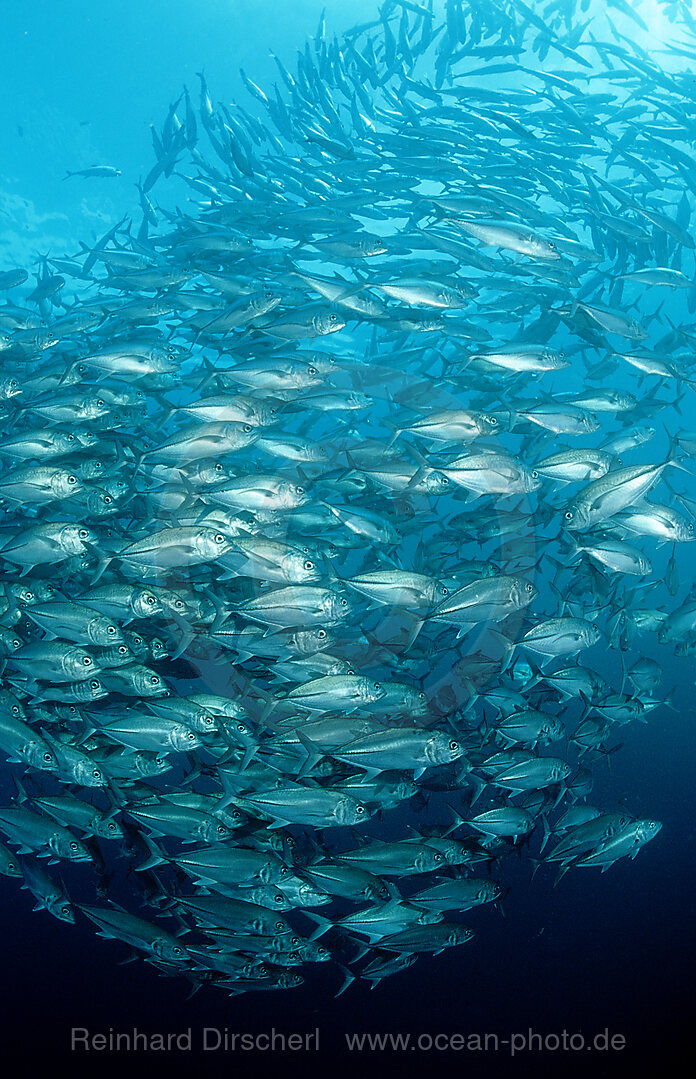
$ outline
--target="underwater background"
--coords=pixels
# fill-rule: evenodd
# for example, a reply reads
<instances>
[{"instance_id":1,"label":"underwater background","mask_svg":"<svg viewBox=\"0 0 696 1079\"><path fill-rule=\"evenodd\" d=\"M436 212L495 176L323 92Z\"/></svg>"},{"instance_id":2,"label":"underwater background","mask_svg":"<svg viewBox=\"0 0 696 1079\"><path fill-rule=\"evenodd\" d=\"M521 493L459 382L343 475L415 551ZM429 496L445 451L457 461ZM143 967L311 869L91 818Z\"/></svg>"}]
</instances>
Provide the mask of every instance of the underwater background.
<instances>
[{"instance_id":1,"label":"underwater background","mask_svg":"<svg viewBox=\"0 0 696 1079\"><path fill-rule=\"evenodd\" d=\"M554 887L550 873L531 874L528 859L507 858L504 914L488 908L476 912L477 938L467 947L420 958L415 966L371 989L362 981L334 1000L337 982L322 976L286 993L255 993L234 997L205 988L187 1000L188 986L140 962L117 966L126 949L98 939L84 918L74 926L60 926L44 912L33 913L31 896L5 877L0 879L1 1046L4 1059L27 1064L66 1061L80 1071L85 1061L69 1054L69 1028L166 1031L215 1026L248 1031L321 1029L320 1068L346 1057L344 1031L493 1032L505 1037L512 1031L613 1031L626 1037L626 1051L587 1067L560 1053L541 1055L542 1065L590 1075L614 1075L647 1059L666 1068L691 1036L695 945L694 662L651 639L644 652L661 663L673 708L662 707L622 731L622 749L596 768L593 803L628 807L633 815L662 821L662 832L636 860L621 860L605 874L591 868L567 873ZM290 0L280 3L251 0L113 0L102 9L85 0L2 5L3 61L0 67L0 270L22 265L33 271L39 255L74 255L81 240L89 246L124 214L139 215L136 184L153 165L149 124L160 124L185 83L198 100L197 72L203 70L214 97L230 101L243 95L240 67L262 88L278 79L270 50L290 65L324 11L331 34L378 16L372 0ZM651 30L647 36L618 9L615 23L657 54L679 35L667 6L648 1L636 6ZM109 163L122 171L118 179L63 182L65 171ZM483 1061L461 1054L459 1068L506 1074L510 1062L500 1054L480 1054ZM400 1066L398 1054L353 1054L353 1068L367 1069ZM693 581L693 555L688 543L678 555L683 597ZM683 430L696 429L696 397L690 388L680 403ZM213 1057L210 1067L252 1068L250 1058ZM178 1072L192 1061L152 1056L157 1066ZM0 769L0 789L5 803L15 791L9 770ZM612 389L634 386L627 367L612 375ZM437 1052L419 1056L419 1068L438 1066ZM529 1058L513 1062L515 1072L540 1066ZM123 1056L120 1068L148 1066ZM196 193L177 189L178 205ZM530 51L523 63L533 68L540 60ZM562 58L555 58L551 70L562 70ZM520 72L518 86L531 85Z\"/></svg>"}]
</instances>

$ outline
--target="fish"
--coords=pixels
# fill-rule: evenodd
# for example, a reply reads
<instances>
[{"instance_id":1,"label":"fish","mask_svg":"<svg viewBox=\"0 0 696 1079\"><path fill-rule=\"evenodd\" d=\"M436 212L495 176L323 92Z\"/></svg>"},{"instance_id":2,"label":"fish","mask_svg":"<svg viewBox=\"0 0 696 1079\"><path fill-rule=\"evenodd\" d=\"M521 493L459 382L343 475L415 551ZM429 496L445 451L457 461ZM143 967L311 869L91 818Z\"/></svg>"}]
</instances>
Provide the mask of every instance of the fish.
<instances>
[{"instance_id":1,"label":"fish","mask_svg":"<svg viewBox=\"0 0 696 1079\"><path fill-rule=\"evenodd\" d=\"M84 168L67 172L64 179L74 176L79 176L85 178L115 178L121 175L121 170L113 166L107 165L95 165Z\"/></svg>"},{"instance_id":2,"label":"fish","mask_svg":"<svg viewBox=\"0 0 696 1079\"><path fill-rule=\"evenodd\" d=\"M287 991L314 980L320 962L340 993L358 993L452 947L495 948L500 902L519 898L521 861L541 877L631 861L662 832L641 790L621 789L614 771L592 783L635 730L674 706L651 636L678 661L696 653L696 591L687 555L694 533L696 435L687 425L695 372L693 91L689 79L696 23L678 16L659 67L638 39L647 24L620 0L637 36L592 27L585 2L538 14L525 4L389 1L366 22L334 34L325 13L290 67L274 56L274 82L242 69L237 87L213 87L201 71L150 128L154 160L133 181L138 193L101 235L20 265L0 264L0 752L4 772L0 871L60 922L112 939L163 974L227 994ZM102 164L69 170L66 178L119 178L123 170Z\"/></svg>"}]
</instances>

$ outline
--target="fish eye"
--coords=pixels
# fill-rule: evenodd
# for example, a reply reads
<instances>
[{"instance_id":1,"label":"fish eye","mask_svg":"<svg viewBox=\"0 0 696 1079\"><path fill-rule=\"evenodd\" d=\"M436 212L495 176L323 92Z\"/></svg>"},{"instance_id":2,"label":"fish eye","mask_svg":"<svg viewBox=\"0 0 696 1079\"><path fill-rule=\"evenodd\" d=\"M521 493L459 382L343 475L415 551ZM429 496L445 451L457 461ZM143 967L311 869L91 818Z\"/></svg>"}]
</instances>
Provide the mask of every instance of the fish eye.
<instances>
[{"instance_id":1,"label":"fish eye","mask_svg":"<svg viewBox=\"0 0 696 1079\"><path fill-rule=\"evenodd\" d=\"M330 318L330 320L334 322L337 321L337 316L335 313L331 313Z\"/></svg>"},{"instance_id":2,"label":"fish eye","mask_svg":"<svg viewBox=\"0 0 696 1079\"><path fill-rule=\"evenodd\" d=\"M148 605L152 606L156 601L154 597L150 595L148 595L145 600Z\"/></svg>"},{"instance_id":3,"label":"fish eye","mask_svg":"<svg viewBox=\"0 0 696 1079\"><path fill-rule=\"evenodd\" d=\"M70 848L73 852L78 850L78 846L77 842L71 842L70 844Z\"/></svg>"},{"instance_id":4,"label":"fish eye","mask_svg":"<svg viewBox=\"0 0 696 1079\"><path fill-rule=\"evenodd\" d=\"M50 763L52 760L52 754L48 751L43 754L43 758L45 762Z\"/></svg>"},{"instance_id":5,"label":"fish eye","mask_svg":"<svg viewBox=\"0 0 696 1079\"><path fill-rule=\"evenodd\" d=\"M214 470L217 472L221 472L223 471L223 467L221 463L220 462L216 462L214 466Z\"/></svg>"},{"instance_id":6,"label":"fish eye","mask_svg":"<svg viewBox=\"0 0 696 1079\"><path fill-rule=\"evenodd\" d=\"M532 470L531 475L532 478L534 479L538 478L538 474L537 470Z\"/></svg>"},{"instance_id":7,"label":"fish eye","mask_svg":"<svg viewBox=\"0 0 696 1079\"><path fill-rule=\"evenodd\" d=\"M104 503L108 505L110 505L111 504L113 500L112 500L111 496L107 495L104 498Z\"/></svg>"},{"instance_id":8,"label":"fish eye","mask_svg":"<svg viewBox=\"0 0 696 1079\"><path fill-rule=\"evenodd\" d=\"M107 628L107 633L111 635L115 634L116 633L116 629L113 625L109 625Z\"/></svg>"},{"instance_id":9,"label":"fish eye","mask_svg":"<svg viewBox=\"0 0 696 1079\"><path fill-rule=\"evenodd\" d=\"M273 898L275 903L280 903L282 904L285 900L285 896L281 893L276 893Z\"/></svg>"},{"instance_id":10,"label":"fish eye","mask_svg":"<svg viewBox=\"0 0 696 1079\"><path fill-rule=\"evenodd\" d=\"M326 638L326 632L324 629L320 629L319 631L318 629L317 635L318 639L322 639L322 640Z\"/></svg>"},{"instance_id":11,"label":"fish eye","mask_svg":"<svg viewBox=\"0 0 696 1079\"><path fill-rule=\"evenodd\" d=\"M158 684L160 680L159 676L152 674L154 675L151 675L149 680L152 685Z\"/></svg>"},{"instance_id":12,"label":"fish eye","mask_svg":"<svg viewBox=\"0 0 696 1079\"><path fill-rule=\"evenodd\" d=\"M123 645L121 645L118 650L120 655L124 655L128 654L128 650L127 646Z\"/></svg>"},{"instance_id":13,"label":"fish eye","mask_svg":"<svg viewBox=\"0 0 696 1079\"><path fill-rule=\"evenodd\" d=\"M279 920L275 924L275 928L277 932L282 932L285 927L284 922Z\"/></svg>"},{"instance_id":14,"label":"fish eye","mask_svg":"<svg viewBox=\"0 0 696 1079\"><path fill-rule=\"evenodd\" d=\"M85 656L84 658L83 656L83 665L88 666L92 665L92 661L89 656Z\"/></svg>"},{"instance_id":15,"label":"fish eye","mask_svg":"<svg viewBox=\"0 0 696 1079\"><path fill-rule=\"evenodd\" d=\"M317 369L313 366L309 366L308 369L308 373L312 376L316 375L318 373Z\"/></svg>"},{"instance_id":16,"label":"fish eye","mask_svg":"<svg viewBox=\"0 0 696 1079\"><path fill-rule=\"evenodd\" d=\"M99 408L103 408L105 405L105 403L103 399L99 398L100 399L97 399L96 403Z\"/></svg>"},{"instance_id":17,"label":"fish eye","mask_svg":"<svg viewBox=\"0 0 696 1079\"><path fill-rule=\"evenodd\" d=\"M533 585L529 582L527 582L525 586L527 592L530 593L533 591Z\"/></svg>"},{"instance_id":18,"label":"fish eye","mask_svg":"<svg viewBox=\"0 0 696 1079\"><path fill-rule=\"evenodd\" d=\"M79 530L78 534L81 539L86 539L89 535L89 534L88 530L83 528Z\"/></svg>"},{"instance_id":19,"label":"fish eye","mask_svg":"<svg viewBox=\"0 0 696 1079\"><path fill-rule=\"evenodd\" d=\"M66 441L70 443L74 442L75 440L75 436L69 433L66 437Z\"/></svg>"},{"instance_id":20,"label":"fish eye","mask_svg":"<svg viewBox=\"0 0 696 1079\"><path fill-rule=\"evenodd\" d=\"M453 740L452 739L449 743L449 747L451 751L455 751L459 749L459 745L457 741Z\"/></svg>"},{"instance_id":21,"label":"fish eye","mask_svg":"<svg viewBox=\"0 0 696 1079\"><path fill-rule=\"evenodd\" d=\"M290 943L295 947L299 946L301 944L301 940L297 936L293 936L291 939ZM277 923L278 926L279 924L282 928L282 923Z\"/></svg>"},{"instance_id":22,"label":"fish eye","mask_svg":"<svg viewBox=\"0 0 696 1079\"><path fill-rule=\"evenodd\" d=\"M245 424L243 429L245 433L248 433L252 431L252 427L249 423Z\"/></svg>"},{"instance_id":23,"label":"fish eye","mask_svg":"<svg viewBox=\"0 0 696 1079\"><path fill-rule=\"evenodd\" d=\"M100 770L95 768L92 773L93 778L100 778L101 774Z\"/></svg>"},{"instance_id":24,"label":"fish eye","mask_svg":"<svg viewBox=\"0 0 696 1079\"><path fill-rule=\"evenodd\" d=\"M361 805L357 805L356 810L355 809L356 815L364 815L366 811L365 807Z\"/></svg>"},{"instance_id":25,"label":"fish eye","mask_svg":"<svg viewBox=\"0 0 696 1079\"><path fill-rule=\"evenodd\" d=\"M95 679L90 682L90 687L95 691L99 689L100 687L100 682Z\"/></svg>"},{"instance_id":26,"label":"fish eye","mask_svg":"<svg viewBox=\"0 0 696 1079\"><path fill-rule=\"evenodd\" d=\"M598 633L599 631L599 626L598 628L597 624L593 624L592 627L593 630Z\"/></svg>"},{"instance_id":27,"label":"fish eye","mask_svg":"<svg viewBox=\"0 0 696 1079\"><path fill-rule=\"evenodd\" d=\"M76 477L73 475L69 475L67 478L67 482L72 485L74 485L77 481Z\"/></svg>"},{"instance_id":28,"label":"fish eye","mask_svg":"<svg viewBox=\"0 0 696 1079\"><path fill-rule=\"evenodd\" d=\"M442 586L441 592L443 596L447 596L449 594L449 590L446 586Z\"/></svg>"},{"instance_id":29,"label":"fish eye","mask_svg":"<svg viewBox=\"0 0 696 1079\"><path fill-rule=\"evenodd\" d=\"M498 418L490 416L492 417L488 417L488 423L492 426L498 425L497 424L497 419Z\"/></svg>"},{"instance_id":30,"label":"fish eye","mask_svg":"<svg viewBox=\"0 0 696 1079\"><path fill-rule=\"evenodd\" d=\"M444 857L441 853L436 851L433 858L434 862L439 863L444 861Z\"/></svg>"},{"instance_id":31,"label":"fish eye","mask_svg":"<svg viewBox=\"0 0 696 1079\"><path fill-rule=\"evenodd\" d=\"M564 515L565 519L568 520L572 520L574 515L572 511L567 511Z\"/></svg>"},{"instance_id":32,"label":"fish eye","mask_svg":"<svg viewBox=\"0 0 696 1079\"><path fill-rule=\"evenodd\" d=\"M297 494L303 494L305 489L301 486L296 486L295 490Z\"/></svg>"},{"instance_id":33,"label":"fish eye","mask_svg":"<svg viewBox=\"0 0 696 1079\"><path fill-rule=\"evenodd\" d=\"M219 533L214 536L214 541L216 544L220 544L224 543L224 536Z\"/></svg>"},{"instance_id":34,"label":"fish eye","mask_svg":"<svg viewBox=\"0 0 696 1079\"><path fill-rule=\"evenodd\" d=\"M311 560L307 559L304 563L304 569L308 571L313 569L314 568L314 564Z\"/></svg>"},{"instance_id":35,"label":"fish eye","mask_svg":"<svg viewBox=\"0 0 696 1079\"><path fill-rule=\"evenodd\" d=\"M347 600L344 598L346 597L341 597L340 601L340 605L345 607L346 605L347 607Z\"/></svg>"}]
</instances>

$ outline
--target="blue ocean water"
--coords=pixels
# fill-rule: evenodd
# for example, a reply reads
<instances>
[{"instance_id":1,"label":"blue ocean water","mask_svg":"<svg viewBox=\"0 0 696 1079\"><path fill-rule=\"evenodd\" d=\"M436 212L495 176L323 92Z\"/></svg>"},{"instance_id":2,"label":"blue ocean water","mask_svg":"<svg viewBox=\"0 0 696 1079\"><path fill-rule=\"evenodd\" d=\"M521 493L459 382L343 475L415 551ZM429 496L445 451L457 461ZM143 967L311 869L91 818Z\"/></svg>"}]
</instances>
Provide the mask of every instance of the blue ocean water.
<instances>
[{"instance_id":1,"label":"blue ocean water","mask_svg":"<svg viewBox=\"0 0 696 1079\"><path fill-rule=\"evenodd\" d=\"M57 925L45 912L33 914L31 898L4 877L0 882L1 1040L7 1059L30 1065L67 1059L78 1071L85 1061L69 1054L70 1029L176 1031L213 1025L239 1031L321 1031L320 1068L348 1058L344 1032L496 1033L504 1039L514 1032L582 1032L588 1036L605 1029L626 1037L626 1052L582 1066L568 1054L540 1057L545 1066L596 1076L621 1074L621 1068L649 1058L667 1067L690 1034L693 1009L694 909L694 663L651 639L646 653L661 662L674 707L651 713L646 724L631 724L610 766L596 768L596 804L626 804L636 816L656 818L664 825L658 838L634 861L621 861L604 874L588 869L568 873L554 888L548 872L531 876L527 859L509 867L511 892L503 918L495 909L476 911L477 940L469 947L428 958L371 991L362 982L335 1000L336 978L325 971L293 992L231 997L204 990L187 1000L187 986L140 963L116 965L125 952L118 944L98 940L83 919L74 927ZM216 96L229 102L243 94L239 67L263 87L278 78L269 49L290 65L326 8L327 27L338 32L375 16L377 6L369 0L291 0L281 5L244 0L149 0L115 0L100 10L85 0L65 0L61 6L41 1L3 10L4 61L0 68L0 268L30 264L40 254L74 254L80 241L90 244L124 213L137 213L136 183L153 164L149 124L159 125L185 83L197 94L196 73L202 69ZM114 164L123 174L113 182L63 180L64 172L97 163ZM655 56L675 31L656 4L639 7L651 20ZM504 1051L458 1065L506 1075L509 1062ZM690 390L681 403L683 429L696 428L696 403ZM694 565L687 546L678 563L684 596ZM213 1068L253 1068L246 1060L210 1054ZM518 1071L539 1067L537 1057L512 1061ZM353 1068L372 1069L375 1058L356 1054ZM189 1058L174 1055L166 1061L173 1072L186 1067ZM423 1056L423 1067L438 1067L438 1055ZM2 776L2 793L11 796L9 776ZM617 13L625 33L638 32ZM522 72L512 81L526 86Z\"/></svg>"}]
</instances>

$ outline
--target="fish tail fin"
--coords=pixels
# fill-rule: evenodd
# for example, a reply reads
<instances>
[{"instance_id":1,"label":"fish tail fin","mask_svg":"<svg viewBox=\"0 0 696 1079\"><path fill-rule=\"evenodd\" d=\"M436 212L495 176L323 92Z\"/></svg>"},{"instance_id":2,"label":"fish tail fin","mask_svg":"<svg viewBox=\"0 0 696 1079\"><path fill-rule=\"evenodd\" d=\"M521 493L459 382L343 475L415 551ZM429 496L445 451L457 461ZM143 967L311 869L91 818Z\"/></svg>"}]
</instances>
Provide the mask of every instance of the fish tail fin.
<instances>
[{"instance_id":1,"label":"fish tail fin","mask_svg":"<svg viewBox=\"0 0 696 1079\"><path fill-rule=\"evenodd\" d=\"M679 442L679 435L671 433L663 421L663 427L667 436L669 449L664 465L671 465L684 471L693 476L692 471L678 461L677 458L681 448ZM662 477L669 487L670 486L665 476Z\"/></svg>"},{"instance_id":2,"label":"fish tail fin","mask_svg":"<svg viewBox=\"0 0 696 1079\"><path fill-rule=\"evenodd\" d=\"M614 746L609 749L600 748L600 752L605 756L609 771L612 771L612 766L613 756L623 747L623 743L619 743L615 746Z\"/></svg>"},{"instance_id":3,"label":"fish tail fin","mask_svg":"<svg viewBox=\"0 0 696 1079\"><path fill-rule=\"evenodd\" d=\"M136 872L141 872L155 868L164 865L169 864L170 859L152 838L142 833L142 837L150 853L149 857L135 868Z\"/></svg>"},{"instance_id":4,"label":"fish tail fin","mask_svg":"<svg viewBox=\"0 0 696 1079\"><path fill-rule=\"evenodd\" d=\"M679 715L679 708L674 704L673 699L677 689L676 683L664 698L661 703Z\"/></svg>"},{"instance_id":5,"label":"fish tail fin","mask_svg":"<svg viewBox=\"0 0 696 1079\"><path fill-rule=\"evenodd\" d=\"M486 785L485 781L479 777L472 774L470 776L470 780L474 788L474 794L469 804L471 808L482 794L485 789Z\"/></svg>"},{"instance_id":6,"label":"fish tail fin","mask_svg":"<svg viewBox=\"0 0 696 1079\"><path fill-rule=\"evenodd\" d=\"M462 825L466 823L466 819L459 814L449 802L449 808L453 809L454 815L453 821L443 834L443 837L448 836L455 831Z\"/></svg>"},{"instance_id":7,"label":"fish tail fin","mask_svg":"<svg viewBox=\"0 0 696 1079\"><path fill-rule=\"evenodd\" d=\"M551 832L546 815L542 813L541 817L543 833L542 842L540 848L540 854L544 850L552 833Z\"/></svg>"},{"instance_id":8,"label":"fish tail fin","mask_svg":"<svg viewBox=\"0 0 696 1079\"><path fill-rule=\"evenodd\" d=\"M405 429L404 428L400 428L386 420L383 420L384 425L388 427L392 433L389 441L386 446L386 449L389 450L401 435Z\"/></svg>"},{"instance_id":9,"label":"fish tail fin","mask_svg":"<svg viewBox=\"0 0 696 1079\"><path fill-rule=\"evenodd\" d=\"M317 928L308 939L311 941L318 939L331 929L334 928L334 922L324 916L305 910L304 913L306 917L317 924Z\"/></svg>"},{"instance_id":10,"label":"fish tail fin","mask_svg":"<svg viewBox=\"0 0 696 1079\"><path fill-rule=\"evenodd\" d=\"M59 380L59 387L65 384L67 380L70 376L73 370L78 364L80 361L76 360L71 363L67 365Z\"/></svg>"},{"instance_id":11,"label":"fish tail fin","mask_svg":"<svg viewBox=\"0 0 696 1079\"><path fill-rule=\"evenodd\" d=\"M307 756L298 774L298 780L305 778L308 774L324 755L306 735L304 732L299 729L297 731L298 737L305 749Z\"/></svg>"},{"instance_id":12,"label":"fish tail fin","mask_svg":"<svg viewBox=\"0 0 696 1079\"><path fill-rule=\"evenodd\" d=\"M553 886L555 888L568 871L571 866L567 864L560 867Z\"/></svg>"},{"instance_id":13,"label":"fish tail fin","mask_svg":"<svg viewBox=\"0 0 696 1079\"><path fill-rule=\"evenodd\" d=\"M182 632L177 646L170 658L173 663L184 654L196 636L194 629L184 618L174 612L170 612L173 621Z\"/></svg>"},{"instance_id":14,"label":"fish tail fin","mask_svg":"<svg viewBox=\"0 0 696 1079\"><path fill-rule=\"evenodd\" d=\"M344 980L338 990L334 995L334 1000L344 993L355 980L356 975L346 966L339 963L338 965L344 975Z\"/></svg>"},{"instance_id":15,"label":"fish tail fin","mask_svg":"<svg viewBox=\"0 0 696 1079\"><path fill-rule=\"evenodd\" d=\"M539 666L530 658L527 659L527 664L531 672L531 677L524 687L525 691L533 688L546 678Z\"/></svg>"},{"instance_id":16,"label":"fish tail fin","mask_svg":"<svg viewBox=\"0 0 696 1079\"><path fill-rule=\"evenodd\" d=\"M539 858L530 857L530 861L532 865L532 872L530 880L533 880L540 866L543 864L544 860Z\"/></svg>"},{"instance_id":17,"label":"fish tail fin","mask_svg":"<svg viewBox=\"0 0 696 1079\"><path fill-rule=\"evenodd\" d=\"M14 776L14 782L17 793L14 800L18 803L21 804L27 801L29 797L25 788L21 780L18 776Z\"/></svg>"},{"instance_id":18,"label":"fish tail fin","mask_svg":"<svg viewBox=\"0 0 696 1079\"><path fill-rule=\"evenodd\" d=\"M96 554L97 560L97 564L94 576L91 581L92 586L96 585L112 561L112 557L104 557L91 545L85 543L85 546L92 549L92 553Z\"/></svg>"},{"instance_id":19,"label":"fish tail fin","mask_svg":"<svg viewBox=\"0 0 696 1079\"><path fill-rule=\"evenodd\" d=\"M278 706L279 702L276 698L269 694L263 709L259 717L258 723L260 727L267 725L267 722Z\"/></svg>"}]
</instances>

